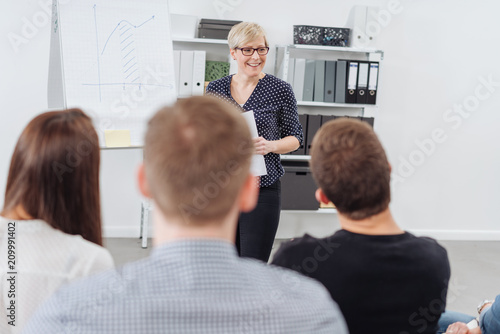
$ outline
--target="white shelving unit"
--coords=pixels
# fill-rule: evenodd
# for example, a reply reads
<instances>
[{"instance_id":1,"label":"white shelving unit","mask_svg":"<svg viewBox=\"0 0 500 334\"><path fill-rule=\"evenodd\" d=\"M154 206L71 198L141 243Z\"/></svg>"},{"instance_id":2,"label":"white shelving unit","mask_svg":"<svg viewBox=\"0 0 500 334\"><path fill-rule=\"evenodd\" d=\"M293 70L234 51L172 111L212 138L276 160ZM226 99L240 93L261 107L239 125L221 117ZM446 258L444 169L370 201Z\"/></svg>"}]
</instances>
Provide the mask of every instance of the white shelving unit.
<instances>
[{"instance_id":1,"label":"white shelving unit","mask_svg":"<svg viewBox=\"0 0 500 334\"><path fill-rule=\"evenodd\" d=\"M367 108L373 108L374 106L375 105L364 104L360 104L338 103L316 102L310 101L297 101L297 106L321 107L338 108L350 108L354 109Z\"/></svg>"},{"instance_id":2,"label":"white shelving unit","mask_svg":"<svg viewBox=\"0 0 500 334\"><path fill-rule=\"evenodd\" d=\"M307 45L276 45L275 74L283 80L287 80L290 58L300 58L329 60L352 59L381 62L385 56L383 50L342 47ZM280 226L277 235L277 239L283 239L300 236L306 232L318 236L327 236L340 227L337 216L337 210L330 208L321 208L317 210L282 210ZM376 117L377 105L359 104L332 103L305 101L297 101L299 114L316 114L344 116ZM281 155L282 162L291 161L304 163L310 161L311 157L307 155Z\"/></svg>"},{"instance_id":3,"label":"white shelving unit","mask_svg":"<svg viewBox=\"0 0 500 334\"><path fill-rule=\"evenodd\" d=\"M384 57L384 51L375 49L365 49L346 47L325 46L296 44L288 45L276 45L275 73L278 77L286 81L287 80L290 58L297 58L320 59L330 60L347 59L355 59L381 62ZM377 105L365 104L331 103L307 101L297 101L297 105L299 110L299 114L317 114L343 116L342 115L368 117L375 117L378 108ZM280 160L287 161L308 161L311 157L296 155L282 155Z\"/></svg>"},{"instance_id":4,"label":"white shelving unit","mask_svg":"<svg viewBox=\"0 0 500 334\"><path fill-rule=\"evenodd\" d=\"M289 44L287 45L277 45L277 47L280 47L292 49L298 49L315 50L332 52L333 51L337 52L358 53L363 53L368 54L377 53L383 56L384 52L382 50L374 49L369 49L349 47L329 46L318 45L296 44Z\"/></svg>"},{"instance_id":5,"label":"white shelving unit","mask_svg":"<svg viewBox=\"0 0 500 334\"><path fill-rule=\"evenodd\" d=\"M189 43L208 44L215 44L228 45L228 41L227 40L215 39L195 38L175 38L175 37L172 39L174 43Z\"/></svg>"}]
</instances>

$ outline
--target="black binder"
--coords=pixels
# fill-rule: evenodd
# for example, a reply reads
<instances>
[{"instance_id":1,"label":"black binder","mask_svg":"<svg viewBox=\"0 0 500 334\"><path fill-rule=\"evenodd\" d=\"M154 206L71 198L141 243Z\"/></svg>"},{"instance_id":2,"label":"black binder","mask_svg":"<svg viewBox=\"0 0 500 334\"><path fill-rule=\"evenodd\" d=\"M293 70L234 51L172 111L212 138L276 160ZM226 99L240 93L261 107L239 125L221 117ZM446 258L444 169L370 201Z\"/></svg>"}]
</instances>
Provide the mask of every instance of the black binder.
<instances>
[{"instance_id":1,"label":"black binder","mask_svg":"<svg viewBox=\"0 0 500 334\"><path fill-rule=\"evenodd\" d=\"M370 62L369 78L368 83L368 91L366 104L376 104L376 100L378 84L378 82L379 62Z\"/></svg>"},{"instance_id":2,"label":"black binder","mask_svg":"<svg viewBox=\"0 0 500 334\"><path fill-rule=\"evenodd\" d=\"M299 114L299 122L301 123L303 131L303 142L297 150L289 153L289 154L294 155L305 155L307 135L308 125L308 115L303 114Z\"/></svg>"},{"instance_id":3,"label":"black binder","mask_svg":"<svg viewBox=\"0 0 500 334\"><path fill-rule=\"evenodd\" d=\"M345 97L345 103L356 103L357 93L357 85L358 73L359 61L355 60L347 60L347 83Z\"/></svg>"},{"instance_id":4,"label":"black binder","mask_svg":"<svg viewBox=\"0 0 500 334\"><path fill-rule=\"evenodd\" d=\"M326 123L331 120L333 120L337 118L337 116L332 116L334 115L328 116L322 115L321 118L321 126L322 126Z\"/></svg>"},{"instance_id":5,"label":"black binder","mask_svg":"<svg viewBox=\"0 0 500 334\"><path fill-rule=\"evenodd\" d=\"M357 92L356 103L359 104L366 104L367 100L368 86L368 80L370 64L369 62L365 62L361 61L360 60L358 69Z\"/></svg>"},{"instance_id":6,"label":"black binder","mask_svg":"<svg viewBox=\"0 0 500 334\"><path fill-rule=\"evenodd\" d=\"M361 120L368 123L373 129L374 126L374 118L372 117L362 117Z\"/></svg>"},{"instance_id":7,"label":"black binder","mask_svg":"<svg viewBox=\"0 0 500 334\"><path fill-rule=\"evenodd\" d=\"M311 145L313 140L314 136L319 129L321 125L321 115L308 115L308 122L307 137L305 154L308 155L310 154Z\"/></svg>"}]
</instances>

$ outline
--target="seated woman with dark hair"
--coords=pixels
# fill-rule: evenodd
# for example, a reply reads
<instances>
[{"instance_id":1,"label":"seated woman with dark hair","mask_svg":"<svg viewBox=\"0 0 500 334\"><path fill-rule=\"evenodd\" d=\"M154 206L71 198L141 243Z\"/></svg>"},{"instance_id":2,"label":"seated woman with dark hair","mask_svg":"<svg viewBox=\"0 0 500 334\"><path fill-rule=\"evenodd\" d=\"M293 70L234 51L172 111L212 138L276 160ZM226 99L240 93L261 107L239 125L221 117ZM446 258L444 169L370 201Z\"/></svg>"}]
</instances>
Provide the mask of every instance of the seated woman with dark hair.
<instances>
[{"instance_id":1,"label":"seated woman with dark hair","mask_svg":"<svg viewBox=\"0 0 500 334\"><path fill-rule=\"evenodd\" d=\"M102 247L99 178L100 153L97 135L89 117L77 108L63 111L48 112L35 117L25 128L18 141L11 160L5 195L4 207L0 214L0 246L1 290L0 305L3 319L0 323L0 333L16 333L20 331L39 304L65 283L114 266L110 252Z\"/></svg>"}]
</instances>

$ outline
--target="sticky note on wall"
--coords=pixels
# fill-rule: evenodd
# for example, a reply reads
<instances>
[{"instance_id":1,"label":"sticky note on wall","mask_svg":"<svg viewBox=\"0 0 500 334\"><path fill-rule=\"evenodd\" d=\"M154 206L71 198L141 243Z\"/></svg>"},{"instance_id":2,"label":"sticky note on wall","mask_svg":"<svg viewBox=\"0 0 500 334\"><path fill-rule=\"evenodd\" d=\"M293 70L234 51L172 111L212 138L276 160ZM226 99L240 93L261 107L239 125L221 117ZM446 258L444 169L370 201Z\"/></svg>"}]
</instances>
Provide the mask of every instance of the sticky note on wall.
<instances>
[{"instance_id":1,"label":"sticky note on wall","mask_svg":"<svg viewBox=\"0 0 500 334\"><path fill-rule=\"evenodd\" d=\"M106 147L127 147L131 146L131 143L130 130L105 130L105 141Z\"/></svg>"}]
</instances>

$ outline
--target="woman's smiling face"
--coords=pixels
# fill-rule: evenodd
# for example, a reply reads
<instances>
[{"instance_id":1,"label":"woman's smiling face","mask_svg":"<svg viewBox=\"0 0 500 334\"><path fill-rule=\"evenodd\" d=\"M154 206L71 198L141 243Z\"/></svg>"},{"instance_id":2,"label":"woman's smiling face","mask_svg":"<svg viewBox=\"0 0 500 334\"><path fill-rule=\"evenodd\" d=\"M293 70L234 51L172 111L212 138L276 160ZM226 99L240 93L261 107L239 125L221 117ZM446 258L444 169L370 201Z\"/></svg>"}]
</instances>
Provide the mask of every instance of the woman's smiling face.
<instances>
[{"instance_id":1,"label":"woman's smiling face","mask_svg":"<svg viewBox=\"0 0 500 334\"><path fill-rule=\"evenodd\" d=\"M241 46L238 46L238 49L231 49L231 54L234 59L236 59L238 66L238 73L243 74L250 77L257 76L262 72L268 55L259 55L256 50L251 56L246 56L242 54L241 48L250 48L254 49L261 48L265 48L266 46L264 37L260 37L256 39Z\"/></svg>"}]
</instances>

